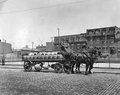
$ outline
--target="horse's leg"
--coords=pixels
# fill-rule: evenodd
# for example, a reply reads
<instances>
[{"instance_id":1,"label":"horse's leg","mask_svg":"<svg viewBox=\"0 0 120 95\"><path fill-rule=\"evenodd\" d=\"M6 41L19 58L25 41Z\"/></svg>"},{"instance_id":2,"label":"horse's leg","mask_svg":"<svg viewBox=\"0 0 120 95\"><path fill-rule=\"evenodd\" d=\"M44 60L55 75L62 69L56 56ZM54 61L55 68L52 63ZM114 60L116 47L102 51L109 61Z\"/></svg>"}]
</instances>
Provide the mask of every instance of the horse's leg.
<instances>
[{"instance_id":1,"label":"horse's leg","mask_svg":"<svg viewBox=\"0 0 120 95\"><path fill-rule=\"evenodd\" d=\"M89 65L90 64L86 63L86 68L85 75L89 74L88 73L88 69Z\"/></svg>"},{"instance_id":2,"label":"horse's leg","mask_svg":"<svg viewBox=\"0 0 120 95\"><path fill-rule=\"evenodd\" d=\"M75 62L71 62L71 67L70 65L71 73L74 73L74 70Z\"/></svg>"},{"instance_id":3,"label":"horse's leg","mask_svg":"<svg viewBox=\"0 0 120 95\"><path fill-rule=\"evenodd\" d=\"M67 73L70 74L72 73L72 63L70 61L68 64Z\"/></svg>"},{"instance_id":4,"label":"horse's leg","mask_svg":"<svg viewBox=\"0 0 120 95\"><path fill-rule=\"evenodd\" d=\"M91 63L89 69L89 74L90 74L94 73L90 70L93 69L93 63Z\"/></svg>"},{"instance_id":5,"label":"horse's leg","mask_svg":"<svg viewBox=\"0 0 120 95\"><path fill-rule=\"evenodd\" d=\"M76 62L76 74L78 72L78 68L79 62Z\"/></svg>"},{"instance_id":6,"label":"horse's leg","mask_svg":"<svg viewBox=\"0 0 120 95\"><path fill-rule=\"evenodd\" d=\"M77 62L76 65L76 72L77 72L81 73L80 68L80 62Z\"/></svg>"},{"instance_id":7,"label":"horse's leg","mask_svg":"<svg viewBox=\"0 0 120 95\"><path fill-rule=\"evenodd\" d=\"M81 73L80 68L81 63L79 62L77 67L77 71L80 73Z\"/></svg>"},{"instance_id":8,"label":"horse's leg","mask_svg":"<svg viewBox=\"0 0 120 95\"><path fill-rule=\"evenodd\" d=\"M77 65L78 63L76 61L75 68L76 74L77 72Z\"/></svg>"},{"instance_id":9,"label":"horse's leg","mask_svg":"<svg viewBox=\"0 0 120 95\"><path fill-rule=\"evenodd\" d=\"M78 69L79 73L81 73L80 68L80 64L81 66L80 62L79 65Z\"/></svg>"}]
</instances>

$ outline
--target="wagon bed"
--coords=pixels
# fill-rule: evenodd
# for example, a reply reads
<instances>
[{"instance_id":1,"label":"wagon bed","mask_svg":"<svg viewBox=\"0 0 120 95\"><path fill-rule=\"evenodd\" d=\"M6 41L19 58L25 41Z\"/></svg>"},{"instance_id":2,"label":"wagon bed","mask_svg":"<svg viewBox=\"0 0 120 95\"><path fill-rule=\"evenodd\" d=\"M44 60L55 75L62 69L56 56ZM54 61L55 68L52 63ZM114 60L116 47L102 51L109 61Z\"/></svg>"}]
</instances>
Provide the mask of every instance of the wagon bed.
<instances>
[{"instance_id":1,"label":"wagon bed","mask_svg":"<svg viewBox=\"0 0 120 95\"><path fill-rule=\"evenodd\" d=\"M55 62L60 64L58 65L61 66L61 64L64 60L63 56L60 54L55 53L57 54L49 54L45 53L47 54L43 54L37 53L39 54L27 55L26 55L22 57L22 61L24 61L24 70L27 71L31 71L33 65L35 68L36 69L34 70L39 71L43 68L43 63L49 62L47 63L51 62ZM39 64L40 68L39 70L35 67L36 64Z\"/></svg>"}]
</instances>

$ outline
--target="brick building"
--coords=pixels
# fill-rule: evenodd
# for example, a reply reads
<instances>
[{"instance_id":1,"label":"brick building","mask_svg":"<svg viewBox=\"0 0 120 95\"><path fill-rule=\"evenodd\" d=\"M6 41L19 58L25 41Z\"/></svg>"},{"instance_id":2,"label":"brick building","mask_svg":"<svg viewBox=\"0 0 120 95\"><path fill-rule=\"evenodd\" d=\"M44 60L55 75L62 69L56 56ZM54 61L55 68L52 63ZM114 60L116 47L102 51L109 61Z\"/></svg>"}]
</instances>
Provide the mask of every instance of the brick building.
<instances>
[{"instance_id":1,"label":"brick building","mask_svg":"<svg viewBox=\"0 0 120 95\"><path fill-rule=\"evenodd\" d=\"M118 26L113 26L111 27L106 27L100 28L88 29L87 28L86 33L79 34L73 35L69 35L57 37L54 37L54 47L55 51L56 51L60 50L59 46L59 42L60 43L68 41L70 45L70 48L77 52L81 52L82 51L82 47L87 44L87 49L91 47L97 47L103 52L101 53L110 54L111 47L113 50L114 48L114 53L113 55L117 57L120 57L120 28L116 27Z\"/></svg>"},{"instance_id":2,"label":"brick building","mask_svg":"<svg viewBox=\"0 0 120 95\"><path fill-rule=\"evenodd\" d=\"M77 52L81 52L82 51L82 47L86 45L86 41L85 36L86 35L84 32L83 34L69 35L62 36L58 37L54 37L54 47L55 51L59 51L60 50L59 45L62 43L69 42L70 47L73 51Z\"/></svg>"},{"instance_id":3,"label":"brick building","mask_svg":"<svg viewBox=\"0 0 120 95\"><path fill-rule=\"evenodd\" d=\"M0 54L4 54L3 55L7 53L11 53L12 51L12 45L10 43L2 42L0 40Z\"/></svg>"},{"instance_id":4,"label":"brick building","mask_svg":"<svg viewBox=\"0 0 120 95\"><path fill-rule=\"evenodd\" d=\"M88 45L87 43L88 47L95 47L95 46L99 48L101 50L102 50L103 53L109 53L110 52L110 48L113 47L114 47L115 39L115 32L117 27L115 26L111 27L107 27L101 28L90 29L87 29L86 37L87 41Z\"/></svg>"}]
</instances>

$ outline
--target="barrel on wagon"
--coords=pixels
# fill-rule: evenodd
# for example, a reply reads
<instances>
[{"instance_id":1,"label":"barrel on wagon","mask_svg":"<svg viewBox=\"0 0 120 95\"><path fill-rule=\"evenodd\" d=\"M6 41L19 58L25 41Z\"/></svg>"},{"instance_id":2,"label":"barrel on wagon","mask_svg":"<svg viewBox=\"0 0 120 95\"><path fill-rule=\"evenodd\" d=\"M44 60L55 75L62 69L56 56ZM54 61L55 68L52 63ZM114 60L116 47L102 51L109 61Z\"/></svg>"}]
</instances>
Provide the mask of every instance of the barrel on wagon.
<instances>
[{"instance_id":1,"label":"barrel on wagon","mask_svg":"<svg viewBox=\"0 0 120 95\"><path fill-rule=\"evenodd\" d=\"M36 71L40 71L43 67L43 64L48 62L49 64L49 62L54 63L48 66L54 69L56 69L54 66L59 63L60 67L63 65L61 64L64 60L63 56L61 56L63 55L58 52L41 52L39 53L35 54L37 53L31 53L28 55L24 55L22 58L22 59L24 62L24 70L27 71L31 71L32 69L32 67L33 65ZM58 69L57 72L59 71Z\"/></svg>"}]
</instances>

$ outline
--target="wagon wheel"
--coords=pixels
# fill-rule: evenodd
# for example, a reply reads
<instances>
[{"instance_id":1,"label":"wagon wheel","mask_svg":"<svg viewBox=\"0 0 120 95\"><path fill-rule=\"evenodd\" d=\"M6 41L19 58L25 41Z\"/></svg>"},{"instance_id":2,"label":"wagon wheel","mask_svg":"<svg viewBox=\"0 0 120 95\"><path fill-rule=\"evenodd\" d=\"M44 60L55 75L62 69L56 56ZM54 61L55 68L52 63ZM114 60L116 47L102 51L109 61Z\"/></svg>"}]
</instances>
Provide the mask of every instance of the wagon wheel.
<instances>
[{"instance_id":1,"label":"wagon wheel","mask_svg":"<svg viewBox=\"0 0 120 95\"><path fill-rule=\"evenodd\" d=\"M44 63L37 64L38 66L39 67L34 66L35 70L38 72L42 70L43 64Z\"/></svg>"},{"instance_id":2,"label":"wagon wheel","mask_svg":"<svg viewBox=\"0 0 120 95\"><path fill-rule=\"evenodd\" d=\"M54 68L55 72L58 73L62 73L63 69L59 66L58 66Z\"/></svg>"},{"instance_id":3,"label":"wagon wheel","mask_svg":"<svg viewBox=\"0 0 120 95\"><path fill-rule=\"evenodd\" d=\"M65 63L63 68L65 73L69 74L70 72L70 68L68 63Z\"/></svg>"},{"instance_id":4,"label":"wagon wheel","mask_svg":"<svg viewBox=\"0 0 120 95\"><path fill-rule=\"evenodd\" d=\"M63 69L63 67L60 63L56 63L54 67L55 72L58 73L62 73Z\"/></svg>"},{"instance_id":5,"label":"wagon wheel","mask_svg":"<svg viewBox=\"0 0 120 95\"><path fill-rule=\"evenodd\" d=\"M25 61L27 62L24 62L24 70L27 71L31 71L32 70L32 66L30 62L29 61Z\"/></svg>"}]
</instances>

